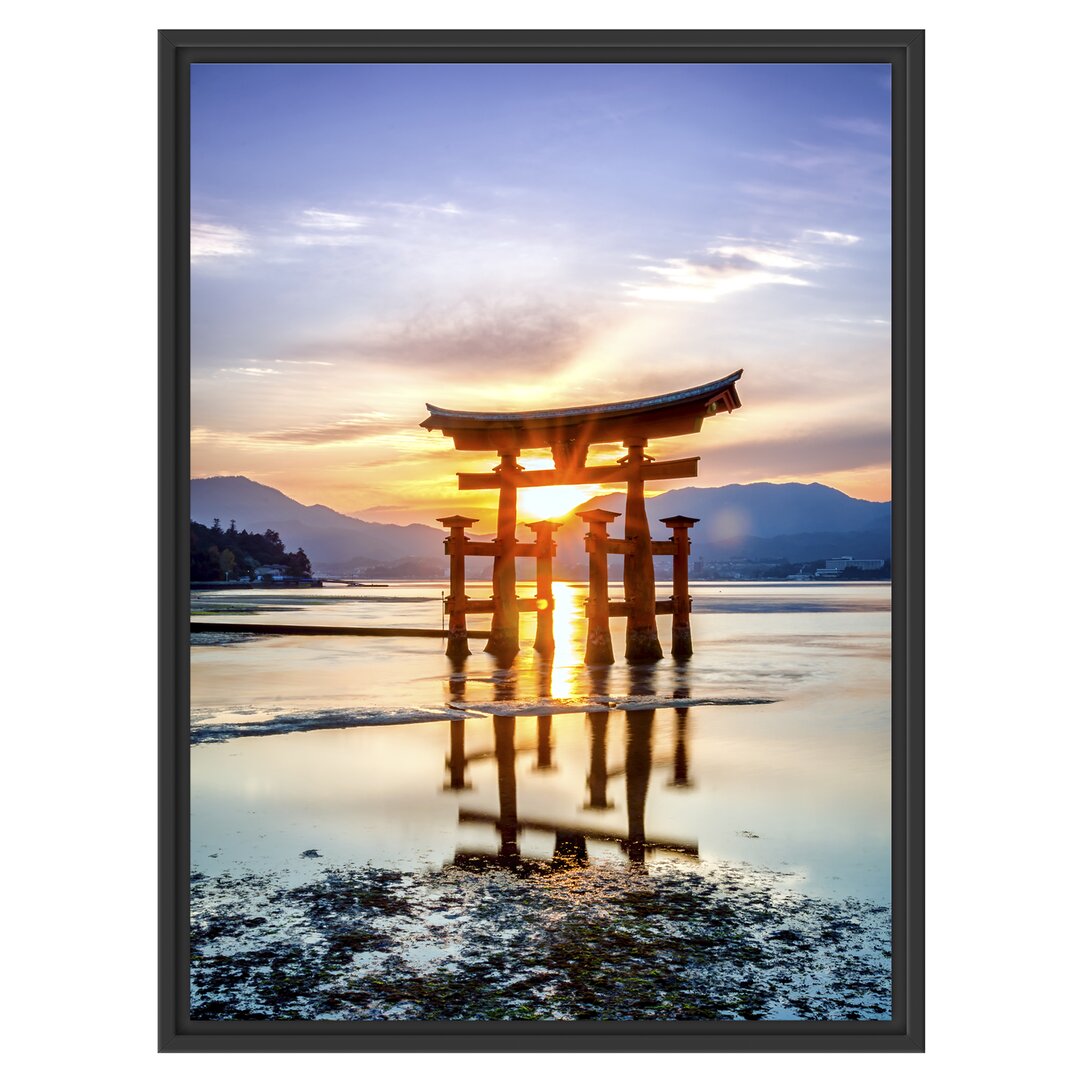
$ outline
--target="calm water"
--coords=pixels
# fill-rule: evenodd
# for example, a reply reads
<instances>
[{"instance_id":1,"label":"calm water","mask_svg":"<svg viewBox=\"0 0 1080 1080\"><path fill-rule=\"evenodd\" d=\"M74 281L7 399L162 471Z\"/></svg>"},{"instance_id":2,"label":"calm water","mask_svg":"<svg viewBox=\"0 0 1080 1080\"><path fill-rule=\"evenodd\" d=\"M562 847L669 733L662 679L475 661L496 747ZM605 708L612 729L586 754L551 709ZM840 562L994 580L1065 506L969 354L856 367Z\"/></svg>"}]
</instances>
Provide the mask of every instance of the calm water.
<instances>
[{"instance_id":1,"label":"calm water","mask_svg":"<svg viewBox=\"0 0 1080 1080\"><path fill-rule=\"evenodd\" d=\"M810 896L856 898L888 903L890 887L890 591L887 585L701 583L693 586L695 654L689 662L631 669L620 660L607 672L582 667L585 586L556 584L556 658L540 664L531 648L532 616L522 616L523 649L511 670L499 670L477 640L462 669L452 670L437 639L197 636L192 653L192 863L202 874L271 873L300 882L324 866L358 863L413 869L512 855L550 861L558 844L594 860L747 864L790 875L792 888ZM203 620L438 627L444 582L391 584L388 588L196 593L191 608ZM621 656L621 620L612 620L616 657ZM670 619L659 618L661 642L670 641ZM487 596L491 586L478 582L470 595Z\"/></svg>"}]
</instances>

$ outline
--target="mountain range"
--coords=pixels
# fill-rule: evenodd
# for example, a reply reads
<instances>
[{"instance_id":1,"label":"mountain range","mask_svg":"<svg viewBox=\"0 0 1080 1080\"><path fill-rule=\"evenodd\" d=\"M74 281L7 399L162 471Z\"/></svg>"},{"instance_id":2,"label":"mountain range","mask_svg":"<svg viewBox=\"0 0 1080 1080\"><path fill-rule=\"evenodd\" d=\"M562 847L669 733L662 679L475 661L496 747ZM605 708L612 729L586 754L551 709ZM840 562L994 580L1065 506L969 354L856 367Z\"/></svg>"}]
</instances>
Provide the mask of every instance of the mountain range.
<instances>
[{"instance_id":1,"label":"mountain range","mask_svg":"<svg viewBox=\"0 0 1080 1080\"><path fill-rule=\"evenodd\" d=\"M653 538L669 536L660 519L681 514L700 519L690 532L694 559L711 562L734 558L802 562L844 555L856 558L889 558L891 553L891 503L855 499L836 489L817 483L757 483L709 488L679 488L647 499L646 508ZM575 516L557 534L565 558L583 547L584 526ZM595 497L576 509L602 508L622 513L625 497L615 494ZM619 520L608 529L612 535L622 535ZM583 558L573 558L574 564L583 563Z\"/></svg>"},{"instance_id":2,"label":"mountain range","mask_svg":"<svg viewBox=\"0 0 1080 1080\"><path fill-rule=\"evenodd\" d=\"M649 499L646 505L654 538L668 535L659 519L679 513L701 519L691 532L694 558L707 562L736 558L798 562L848 555L858 558L889 558L891 553L891 503L856 499L823 484L759 483L708 488L690 487L669 491ZM398 525L364 521L319 504L306 506L275 489L239 475L191 480L191 518L205 524L235 520L239 529L277 531L289 549L303 547L317 572L400 576L440 576L444 563L442 530L422 524ZM621 513L624 497L615 493L590 499L562 519L565 523L557 534L559 549L556 568L566 575L584 566L583 526L575 511L600 506ZM471 560L470 573L484 574L483 560ZM609 531L617 537L623 533L618 520Z\"/></svg>"},{"instance_id":3,"label":"mountain range","mask_svg":"<svg viewBox=\"0 0 1080 1080\"><path fill-rule=\"evenodd\" d=\"M191 519L208 525L217 517L224 527L234 519L238 528L261 533L270 528L279 533L288 549L304 548L316 572L340 572L353 561L368 565L393 563L404 559L441 558L443 533L437 528L419 524L401 526L361 521L320 504L306 506L274 488L257 483L243 476L219 476L191 481Z\"/></svg>"}]
</instances>

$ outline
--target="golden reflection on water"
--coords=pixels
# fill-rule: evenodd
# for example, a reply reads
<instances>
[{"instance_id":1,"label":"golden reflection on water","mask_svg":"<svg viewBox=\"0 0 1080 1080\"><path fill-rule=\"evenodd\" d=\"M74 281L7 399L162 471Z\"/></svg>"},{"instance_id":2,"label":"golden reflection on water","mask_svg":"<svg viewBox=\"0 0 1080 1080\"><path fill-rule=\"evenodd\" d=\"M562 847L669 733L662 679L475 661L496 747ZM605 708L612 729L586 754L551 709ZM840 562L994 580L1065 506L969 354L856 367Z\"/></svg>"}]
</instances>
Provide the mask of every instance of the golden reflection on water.
<instances>
[{"instance_id":1,"label":"golden reflection on water","mask_svg":"<svg viewBox=\"0 0 1080 1080\"><path fill-rule=\"evenodd\" d=\"M556 660L552 670L550 697L566 698L577 692L577 680L580 676L580 665L573 662L583 654L586 625L584 607L578 603L578 592L567 582L553 582L552 586L554 606L553 617L553 628Z\"/></svg>"}]
</instances>

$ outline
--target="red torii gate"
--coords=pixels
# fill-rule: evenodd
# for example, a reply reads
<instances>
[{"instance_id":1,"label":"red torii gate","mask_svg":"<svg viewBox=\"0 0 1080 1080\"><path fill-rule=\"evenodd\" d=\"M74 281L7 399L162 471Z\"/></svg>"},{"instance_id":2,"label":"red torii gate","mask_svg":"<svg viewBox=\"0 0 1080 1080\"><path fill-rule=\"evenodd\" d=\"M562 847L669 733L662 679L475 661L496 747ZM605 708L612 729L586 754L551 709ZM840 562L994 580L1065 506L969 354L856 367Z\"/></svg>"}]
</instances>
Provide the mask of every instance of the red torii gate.
<instances>
[{"instance_id":1,"label":"red torii gate","mask_svg":"<svg viewBox=\"0 0 1080 1080\"><path fill-rule=\"evenodd\" d=\"M522 555L549 558L554 554L553 523L533 523L536 544L517 543L517 489L524 487L627 483L623 540L606 540L607 550L624 555L624 600L618 613L627 615L626 658L633 663L655 660L663 656L656 629L654 554L683 554L689 547L686 530L694 519L664 519L675 530L673 541L653 543L645 509L644 486L647 481L697 477L698 457L657 461L644 453L650 439L697 433L706 418L741 406L735 385L743 373L741 369L720 380L676 392L643 399L573 408L500 413L455 411L428 404L429 416L419 425L452 438L456 449L491 451L499 455L499 464L486 474L458 473L459 490L499 490L496 540L487 544L466 539L464 530L476 520L459 517L438 519L451 530L446 549L451 556L451 593L447 601L451 635L447 655L466 654L465 619L467 612L491 611L492 623L486 650L507 659L519 649L518 616L521 610L551 611L551 598L517 599L515 559ZM469 601L464 594L464 556L468 553L493 557L491 601ZM589 446L601 442L621 442L628 452L616 465L587 465ZM525 471L517 462L522 449L551 448L553 469ZM676 636L689 645L689 600L676 613ZM676 600L659 606L675 608ZM455 572L455 554L462 560Z\"/></svg>"}]
</instances>

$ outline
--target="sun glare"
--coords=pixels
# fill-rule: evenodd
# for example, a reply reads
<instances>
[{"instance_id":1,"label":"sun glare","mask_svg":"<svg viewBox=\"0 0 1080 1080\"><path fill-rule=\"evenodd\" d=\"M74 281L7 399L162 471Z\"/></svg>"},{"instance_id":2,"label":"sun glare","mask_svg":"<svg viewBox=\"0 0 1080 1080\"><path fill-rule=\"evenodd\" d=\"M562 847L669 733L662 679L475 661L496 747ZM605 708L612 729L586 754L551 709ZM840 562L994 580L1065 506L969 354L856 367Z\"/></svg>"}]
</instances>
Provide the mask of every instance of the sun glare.
<instances>
[{"instance_id":1,"label":"sun glare","mask_svg":"<svg viewBox=\"0 0 1080 1080\"><path fill-rule=\"evenodd\" d=\"M552 520L559 519L596 494L599 490L596 485L578 485L574 486L526 488L518 489L518 519L524 522L540 520Z\"/></svg>"}]
</instances>

